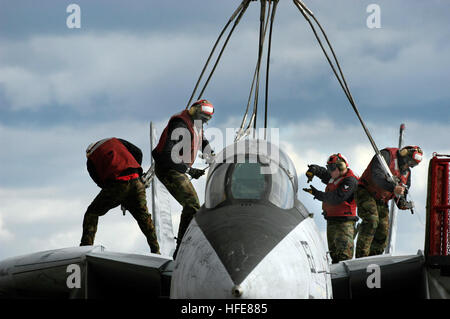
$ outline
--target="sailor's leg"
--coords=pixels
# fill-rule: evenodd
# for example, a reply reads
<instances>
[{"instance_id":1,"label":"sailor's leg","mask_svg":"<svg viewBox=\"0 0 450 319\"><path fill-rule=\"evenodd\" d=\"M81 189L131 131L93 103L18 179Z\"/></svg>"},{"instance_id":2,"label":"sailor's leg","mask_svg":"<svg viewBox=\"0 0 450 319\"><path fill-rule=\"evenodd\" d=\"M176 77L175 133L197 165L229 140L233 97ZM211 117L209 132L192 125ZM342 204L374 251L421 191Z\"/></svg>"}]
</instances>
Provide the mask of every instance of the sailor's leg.
<instances>
[{"instance_id":1,"label":"sailor's leg","mask_svg":"<svg viewBox=\"0 0 450 319\"><path fill-rule=\"evenodd\" d=\"M376 201L365 188L359 187L357 191L356 201L357 203L357 211L358 215L362 220L358 236L356 247L356 258L364 257L369 256L370 250L374 236L378 227L379 219Z\"/></svg>"},{"instance_id":2,"label":"sailor's leg","mask_svg":"<svg viewBox=\"0 0 450 319\"><path fill-rule=\"evenodd\" d=\"M328 249L330 253L331 259L332 257L332 262L335 263L336 257L336 253L335 255L336 249L335 245L336 227L336 222L332 221L333 220L328 220L327 223L327 237Z\"/></svg>"},{"instance_id":3,"label":"sailor's leg","mask_svg":"<svg viewBox=\"0 0 450 319\"><path fill-rule=\"evenodd\" d=\"M128 209L131 214L137 222L142 232L145 236L147 240L149 246L152 253L160 254L159 246L154 225L150 214L148 210L146 198L146 192L144 184L139 180L141 179L137 179L130 182L130 188L124 203L125 208Z\"/></svg>"},{"instance_id":4,"label":"sailor's leg","mask_svg":"<svg viewBox=\"0 0 450 319\"><path fill-rule=\"evenodd\" d=\"M88 207L83 220L83 232L81 240L80 246L93 245L97 228L98 220L99 216L103 216L111 209L118 206L120 204L123 197L123 185L119 184L113 184L101 190L100 192L93 201Z\"/></svg>"},{"instance_id":5,"label":"sailor's leg","mask_svg":"<svg viewBox=\"0 0 450 319\"><path fill-rule=\"evenodd\" d=\"M348 260L353 258L354 246L354 237L353 239L354 231L354 227L355 221L333 221L334 225L334 253L331 255L333 263L336 263L343 260Z\"/></svg>"},{"instance_id":6,"label":"sailor's leg","mask_svg":"<svg viewBox=\"0 0 450 319\"><path fill-rule=\"evenodd\" d=\"M171 169L167 171L156 170L156 174L158 178L165 186L172 196L183 206L177 238L177 247L174 254L175 257L185 232L194 215L200 207L198 196L191 182L187 176L175 170Z\"/></svg>"},{"instance_id":7,"label":"sailor's leg","mask_svg":"<svg viewBox=\"0 0 450 319\"><path fill-rule=\"evenodd\" d=\"M378 203L379 221L379 225L375 234L371 247L370 251L370 255L378 255L383 254L387 244L387 240L389 231L389 210L387 204Z\"/></svg>"}]
</instances>

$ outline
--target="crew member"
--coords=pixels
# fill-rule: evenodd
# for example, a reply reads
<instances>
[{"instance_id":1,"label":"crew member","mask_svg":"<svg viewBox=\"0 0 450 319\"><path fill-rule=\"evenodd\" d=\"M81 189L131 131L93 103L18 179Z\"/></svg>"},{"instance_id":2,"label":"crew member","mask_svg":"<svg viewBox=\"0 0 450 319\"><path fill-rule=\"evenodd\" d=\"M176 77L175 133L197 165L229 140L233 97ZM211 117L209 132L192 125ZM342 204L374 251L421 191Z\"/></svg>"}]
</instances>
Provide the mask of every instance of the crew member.
<instances>
[{"instance_id":1,"label":"crew member","mask_svg":"<svg viewBox=\"0 0 450 319\"><path fill-rule=\"evenodd\" d=\"M302 189L313 195L315 199L322 201L323 214L327 222L327 236L328 246L333 263L353 258L355 224L358 219L356 212L356 205L354 197L358 183L358 178L349 167L347 160L340 153L332 155L328 158L326 168L316 165L310 165L306 174L309 183L315 175L320 178L323 183L327 185L324 193L318 190L313 186L309 189Z\"/></svg>"},{"instance_id":2,"label":"crew member","mask_svg":"<svg viewBox=\"0 0 450 319\"><path fill-rule=\"evenodd\" d=\"M93 245L99 217L105 215L109 210L122 204L131 214L136 220L141 230L146 237L151 252L159 254L159 247L154 226L147 207L145 187L140 178L143 172L141 165L142 161L142 153L140 149L131 143L125 140L116 138L107 138L91 144L86 151L88 172L93 180L101 189L101 191L89 206L84 216L83 225L83 231L80 246Z\"/></svg>"},{"instance_id":3,"label":"crew member","mask_svg":"<svg viewBox=\"0 0 450 319\"><path fill-rule=\"evenodd\" d=\"M175 259L184 234L188 226L194 215L200 207L198 196L191 182L186 173L196 180L204 174L205 170L197 169L192 167L200 147L204 155L214 156L208 141L203 134L203 124L208 122L211 118L214 112L214 106L207 100L200 100L191 105L190 110L185 110L171 117L161 136L158 144L152 152L155 163L155 174L171 194L183 207L177 237L177 245L173 257Z\"/></svg>"},{"instance_id":4,"label":"crew member","mask_svg":"<svg viewBox=\"0 0 450 319\"><path fill-rule=\"evenodd\" d=\"M399 209L404 210L411 208L410 204L405 199L406 194L411 185L411 172L410 168L414 167L421 162L423 153L419 146L407 146L399 150L398 148L386 148L380 151L394 177L397 179L397 184L388 181L384 170L376 154L372 159L360 179L356 199L358 211L358 216L362 219L361 228L359 232L356 248L356 258L382 254L387 244L389 228L389 216L388 201L394 199Z\"/></svg>"}]
</instances>

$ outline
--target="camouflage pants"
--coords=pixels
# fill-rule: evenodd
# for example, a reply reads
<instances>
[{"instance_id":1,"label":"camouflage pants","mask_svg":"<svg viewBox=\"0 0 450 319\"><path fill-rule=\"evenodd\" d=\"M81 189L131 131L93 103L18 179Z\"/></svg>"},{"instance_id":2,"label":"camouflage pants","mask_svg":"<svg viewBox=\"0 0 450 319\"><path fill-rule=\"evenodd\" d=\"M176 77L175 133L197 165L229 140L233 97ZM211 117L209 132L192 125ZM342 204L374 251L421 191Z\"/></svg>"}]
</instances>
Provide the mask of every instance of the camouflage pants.
<instances>
[{"instance_id":1,"label":"camouflage pants","mask_svg":"<svg viewBox=\"0 0 450 319\"><path fill-rule=\"evenodd\" d=\"M189 224L200 206L199 200L195 189L186 174L181 173L173 169L165 169L157 165L155 167L155 174L158 178L165 186L171 195L183 206L177 238L177 246L173 257L175 257L184 234L188 228Z\"/></svg>"},{"instance_id":2,"label":"camouflage pants","mask_svg":"<svg viewBox=\"0 0 450 319\"><path fill-rule=\"evenodd\" d=\"M379 255L383 253L386 246L389 229L389 210L387 204L381 201L376 200L365 188L359 187L356 194L356 201L358 209L358 215L362 220L361 227L358 234L358 238L356 248L356 258L368 256Z\"/></svg>"},{"instance_id":3,"label":"camouflage pants","mask_svg":"<svg viewBox=\"0 0 450 319\"><path fill-rule=\"evenodd\" d=\"M355 221L327 220L327 238L328 246L332 260L332 263L338 263L339 261L351 259L353 258L354 244L354 239Z\"/></svg>"},{"instance_id":4,"label":"camouflage pants","mask_svg":"<svg viewBox=\"0 0 450 319\"><path fill-rule=\"evenodd\" d=\"M122 204L131 214L137 222L141 230L145 236L152 252L159 253L159 247L154 226L147 207L145 186L138 178L127 182L115 182L102 189L100 192L89 206L84 216L83 225L83 232L80 246L89 245L93 245L95 236L97 230L98 218L106 214L109 210Z\"/></svg>"}]
</instances>

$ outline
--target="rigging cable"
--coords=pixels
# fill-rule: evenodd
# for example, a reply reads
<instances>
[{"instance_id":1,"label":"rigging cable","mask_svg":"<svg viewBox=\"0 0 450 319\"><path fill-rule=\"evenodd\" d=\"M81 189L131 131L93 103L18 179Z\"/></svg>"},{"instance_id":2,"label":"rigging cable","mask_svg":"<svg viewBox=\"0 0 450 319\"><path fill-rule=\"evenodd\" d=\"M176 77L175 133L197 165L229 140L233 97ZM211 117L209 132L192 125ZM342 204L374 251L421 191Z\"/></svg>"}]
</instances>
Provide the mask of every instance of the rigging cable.
<instances>
[{"instance_id":1,"label":"rigging cable","mask_svg":"<svg viewBox=\"0 0 450 319\"><path fill-rule=\"evenodd\" d=\"M270 15L271 1L269 1L269 8L267 17L266 21L265 14L265 0L261 0L260 27L259 51L251 88L248 101L246 110L240 127L237 133L235 138L235 142L239 140L243 137L249 134L252 126L256 127L256 119L258 103L259 87L259 75L262 58L264 41L265 41L265 37L268 27L269 19ZM244 131L244 126L248 115L248 111L255 84L256 83L254 105L252 114L247 127Z\"/></svg>"},{"instance_id":2,"label":"rigging cable","mask_svg":"<svg viewBox=\"0 0 450 319\"><path fill-rule=\"evenodd\" d=\"M210 54L203 68L190 98L187 104L186 109L189 107L198 88L200 82L209 63L212 57L219 42L226 30L234 19L239 15L238 19L236 20L234 25L228 36L226 41L221 51L222 54L226 45L234 29L239 22L240 19L247 8L251 0L243 0L242 2L232 15L222 30L212 49ZM198 98L200 98L204 91L208 83L207 82ZM215 66L208 79L208 82L212 75L213 71L214 73ZM220 59L221 53L216 62L215 67Z\"/></svg>"},{"instance_id":3,"label":"rigging cable","mask_svg":"<svg viewBox=\"0 0 450 319\"><path fill-rule=\"evenodd\" d=\"M252 0L245 0L245 2L243 8L240 12L234 23L232 28L226 39L213 67L209 76L200 93L198 97L198 99L200 99L204 92L217 66L229 40L230 39L232 34L236 27L239 23L241 19L248 7L249 3Z\"/></svg>"},{"instance_id":4,"label":"rigging cable","mask_svg":"<svg viewBox=\"0 0 450 319\"><path fill-rule=\"evenodd\" d=\"M392 182L395 186L399 185L398 180L393 175L390 169L372 137L361 116L351 94L340 66L336 56L332 47L325 32L318 21L314 16L311 10L308 9L304 3L300 0L293 0L294 3L308 22L313 30L314 34L320 45L336 77L348 99L361 124L376 154L377 158L381 165L388 181ZM341 77L342 75L342 81L339 77L334 66L329 57L311 21L308 16L308 14L312 17L321 30L334 57L335 61L338 66ZM410 208L412 214L414 214L414 207ZM413 203L412 201L409 202Z\"/></svg>"},{"instance_id":5,"label":"rigging cable","mask_svg":"<svg viewBox=\"0 0 450 319\"><path fill-rule=\"evenodd\" d=\"M235 143L239 140L244 136L248 135L250 127L252 126L254 111L252 112L252 116L250 120L246 130L244 130L245 123L247 119L248 115L248 112L255 85L256 80L258 72L258 63L259 61L257 60L251 86L246 108L240 127L237 132L235 138ZM267 22L266 25L264 29L264 38L267 28ZM270 7L270 2L269 5Z\"/></svg>"},{"instance_id":6,"label":"rigging cable","mask_svg":"<svg viewBox=\"0 0 450 319\"><path fill-rule=\"evenodd\" d=\"M274 5L272 11L270 26L269 36L268 49L267 59L266 70L266 82L265 103L265 110L264 131L264 139L266 139L267 135L266 133L267 131L268 107L268 92L269 80L270 56L271 52L272 36L273 24L275 16L277 5L279 0L275 0Z\"/></svg>"},{"instance_id":7,"label":"rigging cable","mask_svg":"<svg viewBox=\"0 0 450 319\"><path fill-rule=\"evenodd\" d=\"M277 4L279 0L261 0L260 21L260 28L259 45L258 58L253 78L247 106L241 125L235 139L235 141L248 134L252 126L256 129L256 124L259 96L260 70L263 53L264 42L270 19L270 27L269 44L267 60L266 79L265 102L265 117L264 124L265 130L264 139L266 137L268 106L268 83L269 69L272 35L273 23ZM235 20L233 25L225 41L213 67L198 97L200 99L209 83L232 34L248 7L250 2L256 0L243 0L239 6L231 16L226 24L221 31L210 53L198 79L190 98L186 106L186 110L190 106L204 74L219 43L225 32L233 21ZM254 103L252 115L248 124L247 128L243 133L243 129L248 116L248 112L253 93L254 89ZM270 2L269 3L267 16L266 20L266 1ZM274 4L271 11L272 1Z\"/></svg>"},{"instance_id":8,"label":"rigging cable","mask_svg":"<svg viewBox=\"0 0 450 319\"><path fill-rule=\"evenodd\" d=\"M351 94L335 54L333 49L323 29L318 21L315 17L311 10L307 8L305 4L300 0L293 0L294 3L308 22L310 25L316 38L320 45L337 79L350 103L358 118L375 152L379 158L380 163L383 165L384 161L381 160L381 154L365 124L359 112ZM308 16L308 13L318 25L322 32L324 36L338 66L340 74L342 77L342 81L339 76L324 47L311 21Z\"/></svg>"},{"instance_id":9,"label":"rigging cable","mask_svg":"<svg viewBox=\"0 0 450 319\"><path fill-rule=\"evenodd\" d=\"M253 124L253 135L255 138L256 125L257 117L257 113L259 97L260 72L260 68L262 59L264 42L265 36L265 22L266 0L261 0L260 19L260 31L258 51L257 74L256 85L254 99L254 105L252 118L254 119Z\"/></svg>"}]
</instances>

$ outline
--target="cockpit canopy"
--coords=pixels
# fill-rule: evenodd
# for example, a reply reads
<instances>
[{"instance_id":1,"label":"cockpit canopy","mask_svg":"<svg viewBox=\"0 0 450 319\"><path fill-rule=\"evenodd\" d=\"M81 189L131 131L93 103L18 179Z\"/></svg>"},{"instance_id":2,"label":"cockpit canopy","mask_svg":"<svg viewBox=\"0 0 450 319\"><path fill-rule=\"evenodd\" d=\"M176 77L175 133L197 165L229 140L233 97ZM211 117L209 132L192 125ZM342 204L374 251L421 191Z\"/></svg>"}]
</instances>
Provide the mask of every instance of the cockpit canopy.
<instances>
[{"instance_id":1,"label":"cockpit canopy","mask_svg":"<svg viewBox=\"0 0 450 319\"><path fill-rule=\"evenodd\" d=\"M263 140L245 140L229 146L216 156L216 161L211 167L209 171L206 188L205 204L206 208L214 208L224 203L232 203L238 201L268 202L282 209L291 209L294 205L294 199L298 190L296 169L288 156L275 145Z\"/></svg>"}]
</instances>

